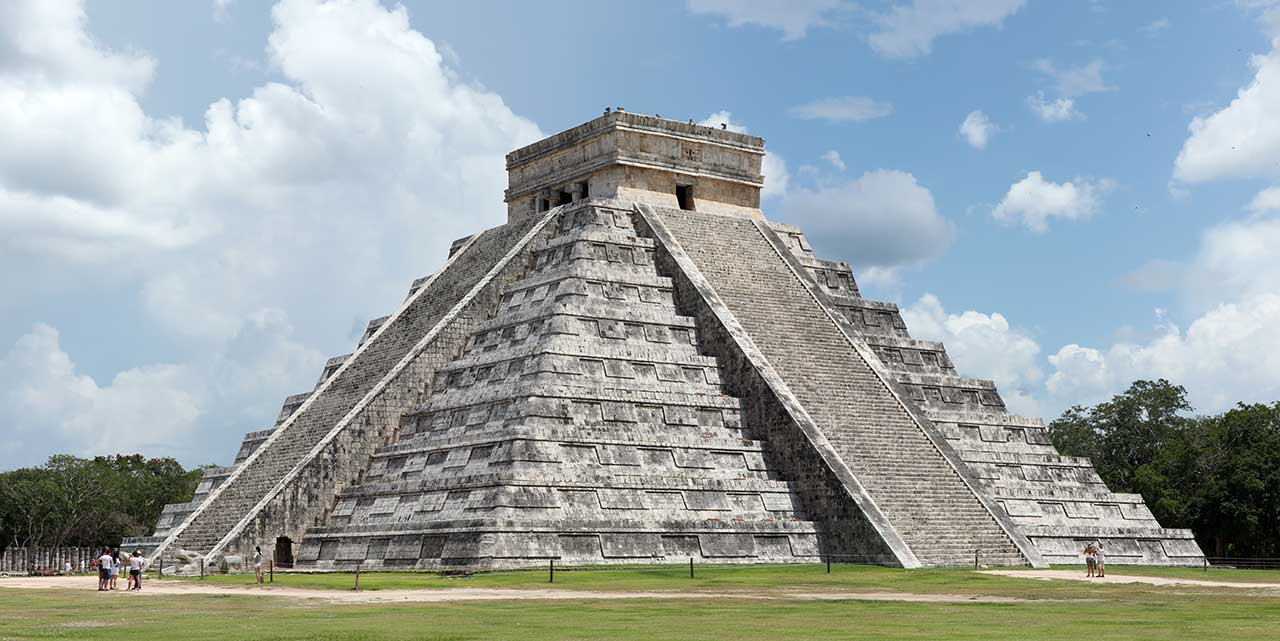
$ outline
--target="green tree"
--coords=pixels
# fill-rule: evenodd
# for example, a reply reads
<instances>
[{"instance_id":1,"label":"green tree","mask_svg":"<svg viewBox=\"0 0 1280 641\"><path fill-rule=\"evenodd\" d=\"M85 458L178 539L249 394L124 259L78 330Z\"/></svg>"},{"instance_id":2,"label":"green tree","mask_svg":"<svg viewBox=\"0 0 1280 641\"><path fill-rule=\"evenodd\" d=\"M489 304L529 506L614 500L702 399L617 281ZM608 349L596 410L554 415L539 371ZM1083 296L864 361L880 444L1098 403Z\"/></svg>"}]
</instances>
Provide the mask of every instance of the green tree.
<instances>
[{"instance_id":1,"label":"green tree","mask_svg":"<svg viewBox=\"0 0 1280 641\"><path fill-rule=\"evenodd\" d=\"M1159 452L1170 442L1181 438L1191 420L1182 415L1192 409L1186 398L1186 389L1161 378L1156 381L1137 380L1123 393L1090 409L1074 406L1049 425L1049 434L1055 446L1064 455L1090 457L1098 473L1111 489L1124 492L1135 491L1135 476L1140 466L1154 462Z\"/></svg>"},{"instance_id":2,"label":"green tree","mask_svg":"<svg viewBox=\"0 0 1280 641\"><path fill-rule=\"evenodd\" d=\"M1197 535L1216 556L1280 556L1280 402L1272 405L1242 404L1223 414L1205 421L1201 449L1203 475L1197 484L1199 491L1190 499L1188 512Z\"/></svg>"},{"instance_id":3,"label":"green tree","mask_svg":"<svg viewBox=\"0 0 1280 641\"><path fill-rule=\"evenodd\" d=\"M44 466L16 470L0 474L0 545L37 546L87 546L116 545L123 537L150 533L165 503L190 502L205 468L186 470L171 458L148 459L136 454L84 459L67 455L52 456Z\"/></svg>"}]
</instances>

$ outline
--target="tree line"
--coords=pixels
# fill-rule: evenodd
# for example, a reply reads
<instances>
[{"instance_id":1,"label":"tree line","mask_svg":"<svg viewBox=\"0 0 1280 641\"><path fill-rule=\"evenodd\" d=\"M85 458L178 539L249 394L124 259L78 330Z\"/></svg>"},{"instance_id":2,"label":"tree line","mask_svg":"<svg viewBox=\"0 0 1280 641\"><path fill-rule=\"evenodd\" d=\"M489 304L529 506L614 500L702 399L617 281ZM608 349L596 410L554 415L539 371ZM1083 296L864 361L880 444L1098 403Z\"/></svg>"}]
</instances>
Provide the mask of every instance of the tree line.
<instances>
[{"instance_id":1,"label":"tree line","mask_svg":"<svg viewBox=\"0 0 1280 641\"><path fill-rule=\"evenodd\" d=\"M96 457L89 460L69 455L53 455L44 465L0 473L0 547L116 546L124 537L150 535L165 504L191 501L205 468L185 469L172 458L148 458L134 454Z\"/></svg>"},{"instance_id":2,"label":"tree line","mask_svg":"<svg viewBox=\"0 0 1280 641\"><path fill-rule=\"evenodd\" d=\"M1202 550L1209 556L1280 557L1280 404L1241 404L1219 415L1195 416L1184 388L1163 379L1155 381L1137 380L1125 392L1092 407L1073 406L1048 426L1050 436L1061 455L1090 457L1100 477L1113 491L1139 493L1163 527L1192 529Z\"/></svg>"}]
</instances>

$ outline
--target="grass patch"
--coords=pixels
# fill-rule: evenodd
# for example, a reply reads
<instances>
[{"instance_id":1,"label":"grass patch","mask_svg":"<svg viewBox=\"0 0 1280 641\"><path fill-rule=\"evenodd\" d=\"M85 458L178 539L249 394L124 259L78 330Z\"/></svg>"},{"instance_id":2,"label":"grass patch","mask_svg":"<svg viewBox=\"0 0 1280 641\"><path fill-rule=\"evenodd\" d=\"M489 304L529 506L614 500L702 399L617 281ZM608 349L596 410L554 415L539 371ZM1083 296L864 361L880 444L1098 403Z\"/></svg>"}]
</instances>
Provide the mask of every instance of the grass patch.
<instances>
[{"instance_id":1,"label":"grass patch","mask_svg":"<svg viewBox=\"0 0 1280 641\"><path fill-rule=\"evenodd\" d=\"M425 572L368 572L359 576L362 590L478 588L511 588L635 592L755 592L774 590L805 591L893 591L920 594L992 595L1025 598L1083 598L1101 591L1131 592L1193 590L1205 589L1130 585L1087 584L989 576L962 569L905 570L862 565L834 565L829 575L823 565L722 565L698 564L691 579L686 565L628 566L624 568L557 568L553 584L546 569L480 573L468 576L446 576ZM1110 574L1143 574L1173 577L1238 581L1237 576L1247 576L1256 582L1280 581L1279 573L1263 571L1266 575L1251 575L1245 570L1212 570L1208 573L1188 568L1116 568ZM354 573L278 573L267 589L275 586L322 590L348 590L354 587ZM253 586L253 573L206 576L204 582L222 585ZM164 581L202 581L194 577L165 577Z\"/></svg>"},{"instance_id":2,"label":"grass patch","mask_svg":"<svg viewBox=\"0 0 1280 641\"><path fill-rule=\"evenodd\" d=\"M1279 619L1276 606L1262 607L1255 604L1152 603L936 604L909 603L728 600L700 601L651 600L378 605L327 605L248 596L223 597L156 597L105 612L96 593L41 592L16 595L4 591L0 596L0 610L22 613L19 621L0 618L0 634L6 638L157 639L343 639L347 640L436 639L548 639L646 640L650 639L761 640L782 638L827 639L1060 639L1068 636L1095 639L1272 639ZM102 625L95 627L67 627L85 616Z\"/></svg>"},{"instance_id":3,"label":"grass patch","mask_svg":"<svg viewBox=\"0 0 1280 641\"><path fill-rule=\"evenodd\" d=\"M699 566L690 580L686 568L628 569L557 572L555 585L546 584L546 572L508 572L453 578L407 573L374 573L361 576L362 587L448 589L452 587L584 589L618 591L705 591L740 593L730 598L465 602L441 604L336 604L322 600L296 600L249 593L180 596L59 590L0 590L0 639L289 639L395 640L544 639L648 640L652 639L745 640L788 638L821 639L1209 639L1273 639L1280 624L1280 597L1248 594L1240 590L1043 581L976 574L965 570L911 570L839 566L828 576L820 566ZM799 600L768 598L795 591L989 595L1034 599L1018 603L933 603ZM351 575L277 575L277 586L348 588ZM207 577L206 582L251 585L252 575Z\"/></svg>"}]
</instances>

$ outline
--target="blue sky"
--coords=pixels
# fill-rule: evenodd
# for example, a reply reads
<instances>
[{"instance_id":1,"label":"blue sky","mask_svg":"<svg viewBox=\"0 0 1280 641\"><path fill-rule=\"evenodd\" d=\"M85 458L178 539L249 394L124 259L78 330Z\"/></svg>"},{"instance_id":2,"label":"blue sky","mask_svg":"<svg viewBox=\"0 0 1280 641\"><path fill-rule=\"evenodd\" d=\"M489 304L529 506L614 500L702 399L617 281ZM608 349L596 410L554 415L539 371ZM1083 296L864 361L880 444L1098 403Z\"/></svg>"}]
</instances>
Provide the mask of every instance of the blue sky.
<instances>
[{"instance_id":1,"label":"blue sky","mask_svg":"<svg viewBox=\"0 0 1280 641\"><path fill-rule=\"evenodd\" d=\"M310 388L325 357L350 351L366 320L394 309L412 279L438 268L450 240L501 222L504 152L594 117L607 106L746 129L768 140L766 215L805 228L822 255L851 262L866 295L898 302L918 337L945 340L963 373L996 380L1014 410L1051 419L1070 404L1097 402L1138 378L1164 376L1187 386L1198 410L1219 411L1235 402L1280 400L1280 193L1280 8L1268 0L1210 3L900 0L887 2L695 0L662 3L342 2L18 2L0 8L0 293L0 436L7 444L0 469L36 463L51 453L133 451L177 457L185 463L229 462L241 433L269 425L283 396Z\"/></svg>"}]
</instances>

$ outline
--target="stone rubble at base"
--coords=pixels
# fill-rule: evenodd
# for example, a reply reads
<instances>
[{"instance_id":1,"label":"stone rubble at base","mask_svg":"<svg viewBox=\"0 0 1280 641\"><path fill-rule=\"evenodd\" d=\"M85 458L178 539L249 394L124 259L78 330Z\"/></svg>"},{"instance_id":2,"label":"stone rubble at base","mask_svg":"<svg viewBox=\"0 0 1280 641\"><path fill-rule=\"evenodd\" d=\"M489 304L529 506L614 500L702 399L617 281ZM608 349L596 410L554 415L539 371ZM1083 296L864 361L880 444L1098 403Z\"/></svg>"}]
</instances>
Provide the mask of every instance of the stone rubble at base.
<instances>
[{"instance_id":1,"label":"stone rubble at base","mask_svg":"<svg viewBox=\"0 0 1280 641\"><path fill-rule=\"evenodd\" d=\"M246 435L233 466L208 471L192 502L166 506L154 534L123 543L174 559L179 572L251 556L256 545L281 563L310 568L480 568L536 565L674 562L816 562L829 554L839 560L914 567L983 565L1034 565L1076 561L1085 541L1103 540L1111 563L1198 565L1204 557L1188 530L1162 529L1138 495L1111 493L1086 459L1059 456L1039 419L1009 415L993 382L960 377L941 343L912 339L895 305L862 298L848 264L816 258L801 229L767 221L759 208L762 138L630 113L611 113L509 154L508 224L456 241L440 271L415 281L399 310L371 322L353 353L329 359L314 390L287 398L274 427Z\"/></svg>"}]
</instances>

